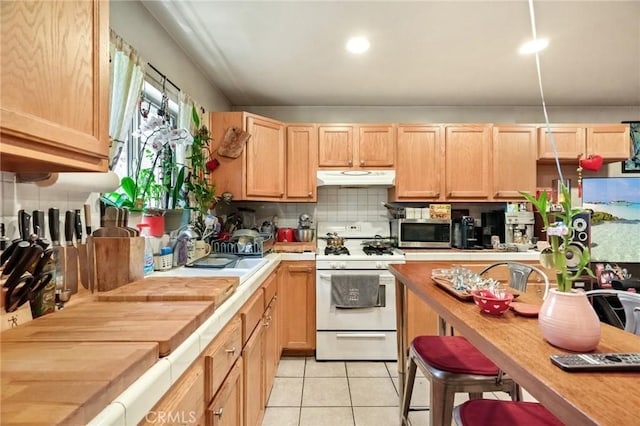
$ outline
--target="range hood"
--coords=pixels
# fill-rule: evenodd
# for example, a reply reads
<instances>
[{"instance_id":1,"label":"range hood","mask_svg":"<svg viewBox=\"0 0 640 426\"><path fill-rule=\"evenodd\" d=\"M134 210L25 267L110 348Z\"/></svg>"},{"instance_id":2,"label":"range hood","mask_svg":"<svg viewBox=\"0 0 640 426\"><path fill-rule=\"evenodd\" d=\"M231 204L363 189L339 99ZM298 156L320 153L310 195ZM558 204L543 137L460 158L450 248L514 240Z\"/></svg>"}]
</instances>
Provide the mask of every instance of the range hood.
<instances>
[{"instance_id":1,"label":"range hood","mask_svg":"<svg viewBox=\"0 0 640 426\"><path fill-rule=\"evenodd\" d=\"M371 186L390 187L394 186L395 178L395 170L321 170L317 172L317 186L365 187Z\"/></svg>"}]
</instances>

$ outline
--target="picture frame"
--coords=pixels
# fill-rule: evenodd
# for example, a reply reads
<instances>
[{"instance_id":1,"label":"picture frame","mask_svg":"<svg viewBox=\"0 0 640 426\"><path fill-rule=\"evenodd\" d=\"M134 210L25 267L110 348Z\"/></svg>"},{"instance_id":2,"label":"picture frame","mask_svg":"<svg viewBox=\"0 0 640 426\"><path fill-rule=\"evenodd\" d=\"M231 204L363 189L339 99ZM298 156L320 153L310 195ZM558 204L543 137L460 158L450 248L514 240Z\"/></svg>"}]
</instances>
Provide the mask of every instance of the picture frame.
<instances>
[{"instance_id":1,"label":"picture frame","mask_svg":"<svg viewBox=\"0 0 640 426\"><path fill-rule=\"evenodd\" d=\"M632 147L632 156L628 159L621 162L621 173L640 173L640 121L625 121L621 123L629 123L630 127L630 135Z\"/></svg>"}]
</instances>

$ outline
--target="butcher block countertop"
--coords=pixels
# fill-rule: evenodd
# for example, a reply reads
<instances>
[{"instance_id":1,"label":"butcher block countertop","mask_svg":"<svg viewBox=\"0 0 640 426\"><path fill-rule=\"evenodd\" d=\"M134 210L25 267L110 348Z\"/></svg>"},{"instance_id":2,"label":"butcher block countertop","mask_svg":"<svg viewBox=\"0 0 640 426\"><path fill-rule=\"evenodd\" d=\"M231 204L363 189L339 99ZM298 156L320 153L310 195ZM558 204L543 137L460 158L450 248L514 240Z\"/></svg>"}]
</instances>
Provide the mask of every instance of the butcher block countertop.
<instances>
[{"instance_id":1,"label":"butcher block countertop","mask_svg":"<svg viewBox=\"0 0 640 426\"><path fill-rule=\"evenodd\" d=\"M184 302L171 301L167 302L88 302L75 305L53 314L41 317L15 328L2 332L2 343L10 342L157 342L160 356L166 356L188 337L214 310L214 301Z\"/></svg>"},{"instance_id":2,"label":"butcher block countertop","mask_svg":"<svg viewBox=\"0 0 640 426\"><path fill-rule=\"evenodd\" d=\"M0 347L1 389L0 424L63 424L84 425L97 415L100 411L148 369L158 361L158 343L48 342L3 342Z\"/></svg>"}]
</instances>

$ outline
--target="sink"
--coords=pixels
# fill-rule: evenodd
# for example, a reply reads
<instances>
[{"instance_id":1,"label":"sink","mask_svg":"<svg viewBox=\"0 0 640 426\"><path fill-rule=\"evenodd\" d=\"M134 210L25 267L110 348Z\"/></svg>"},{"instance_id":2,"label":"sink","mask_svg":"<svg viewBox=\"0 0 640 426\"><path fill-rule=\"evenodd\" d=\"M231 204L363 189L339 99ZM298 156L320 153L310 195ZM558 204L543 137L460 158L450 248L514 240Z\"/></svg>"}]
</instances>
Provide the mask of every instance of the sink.
<instances>
[{"instance_id":1,"label":"sink","mask_svg":"<svg viewBox=\"0 0 640 426\"><path fill-rule=\"evenodd\" d=\"M262 267L269 262L263 258L241 258L233 268L210 268L184 267L176 268L166 271L155 272L152 276L183 277L221 277L238 276L241 284Z\"/></svg>"}]
</instances>

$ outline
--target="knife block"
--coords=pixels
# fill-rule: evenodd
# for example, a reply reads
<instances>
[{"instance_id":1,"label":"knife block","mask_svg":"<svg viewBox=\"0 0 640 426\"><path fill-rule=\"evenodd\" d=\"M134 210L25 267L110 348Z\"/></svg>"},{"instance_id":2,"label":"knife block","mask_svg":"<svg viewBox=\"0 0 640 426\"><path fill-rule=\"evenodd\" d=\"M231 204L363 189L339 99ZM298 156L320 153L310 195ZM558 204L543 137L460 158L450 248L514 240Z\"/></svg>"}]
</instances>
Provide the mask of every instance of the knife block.
<instances>
[{"instance_id":1,"label":"knife block","mask_svg":"<svg viewBox=\"0 0 640 426\"><path fill-rule=\"evenodd\" d=\"M93 237L92 240L94 257L89 261L93 262L94 267L93 286L94 290L99 292L108 291L119 287L140 279L144 277L143 270L145 239L144 237Z\"/></svg>"}]
</instances>

